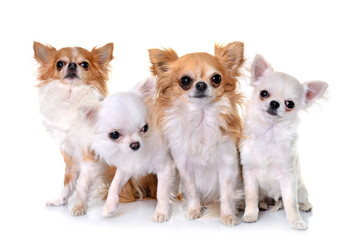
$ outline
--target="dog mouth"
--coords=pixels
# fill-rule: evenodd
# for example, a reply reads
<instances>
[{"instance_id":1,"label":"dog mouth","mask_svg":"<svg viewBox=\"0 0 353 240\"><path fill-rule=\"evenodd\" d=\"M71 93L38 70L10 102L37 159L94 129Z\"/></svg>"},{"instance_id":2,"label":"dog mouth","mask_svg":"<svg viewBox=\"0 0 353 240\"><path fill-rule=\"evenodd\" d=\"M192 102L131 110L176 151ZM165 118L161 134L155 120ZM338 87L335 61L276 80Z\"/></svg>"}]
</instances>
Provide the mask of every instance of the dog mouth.
<instances>
[{"instance_id":1,"label":"dog mouth","mask_svg":"<svg viewBox=\"0 0 353 240\"><path fill-rule=\"evenodd\" d=\"M71 79L72 80L78 78L78 75L74 72L70 72L63 78L66 79Z\"/></svg>"},{"instance_id":2,"label":"dog mouth","mask_svg":"<svg viewBox=\"0 0 353 240\"><path fill-rule=\"evenodd\" d=\"M277 111L269 109L265 111L267 112L267 113L273 116L279 116L277 112Z\"/></svg>"},{"instance_id":3,"label":"dog mouth","mask_svg":"<svg viewBox=\"0 0 353 240\"><path fill-rule=\"evenodd\" d=\"M210 96L203 93L198 93L189 97L194 98L201 99L204 98L209 98Z\"/></svg>"}]
</instances>

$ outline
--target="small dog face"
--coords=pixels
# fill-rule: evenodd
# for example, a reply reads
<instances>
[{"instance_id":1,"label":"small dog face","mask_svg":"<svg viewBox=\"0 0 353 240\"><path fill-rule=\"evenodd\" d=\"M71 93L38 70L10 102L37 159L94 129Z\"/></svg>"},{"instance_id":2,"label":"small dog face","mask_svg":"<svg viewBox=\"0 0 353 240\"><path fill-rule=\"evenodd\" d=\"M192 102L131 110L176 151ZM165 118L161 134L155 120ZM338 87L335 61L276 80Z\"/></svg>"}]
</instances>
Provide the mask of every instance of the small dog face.
<instances>
[{"instance_id":1,"label":"small dog face","mask_svg":"<svg viewBox=\"0 0 353 240\"><path fill-rule=\"evenodd\" d=\"M86 118L93 122L95 125L97 136L99 140L94 144L99 148L101 153L106 153L114 155L121 153L131 153L141 151L144 146L144 141L150 131L147 118L147 110L143 101L140 97L132 93L116 93L106 98L101 104L85 108L85 113Z\"/></svg>"},{"instance_id":2,"label":"small dog face","mask_svg":"<svg viewBox=\"0 0 353 240\"><path fill-rule=\"evenodd\" d=\"M180 96L186 100L194 102L201 102L203 101L208 102L214 99L218 95L222 94L222 88L225 84L225 79L222 83L222 76L226 77L225 69L221 67L214 57L206 53L195 53L193 54L189 54L184 56L179 59L178 63L175 63L175 67L171 75L174 77L173 82L175 85L175 89L180 95Z\"/></svg>"},{"instance_id":3,"label":"small dog face","mask_svg":"<svg viewBox=\"0 0 353 240\"><path fill-rule=\"evenodd\" d=\"M110 43L100 48L93 48L91 52L80 47L68 47L57 50L51 46L46 46L35 41L33 47L34 48L35 58L40 65L39 70L39 79L43 84L52 80L58 80L64 84L77 84L81 83L89 85L95 85L106 90L105 81L108 79L109 63L112 59L113 45L114 44Z\"/></svg>"},{"instance_id":4,"label":"small dog face","mask_svg":"<svg viewBox=\"0 0 353 240\"><path fill-rule=\"evenodd\" d=\"M300 110L304 109L314 101L321 96L328 86L326 82L317 81L309 82L302 84L296 79L289 75L282 73L273 71L272 67L268 64L262 56L257 55L253 62L251 84L255 89L253 99L254 105L258 112L264 117L273 120L281 120L292 119Z\"/></svg>"},{"instance_id":5,"label":"small dog face","mask_svg":"<svg viewBox=\"0 0 353 240\"><path fill-rule=\"evenodd\" d=\"M98 124L102 130L104 129L103 133L112 146L113 144L123 152L128 153L136 151L143 147L143 139L149 128L147 121L147 111L143 101L133 94L123 93L118 93L111 96L104 101L99 115Z\"/></svg>"},{"instance_id":6,"label":"small dog face","mask_svg":"<svg viewBox=\"0 0 353 240\"><path fill-rule=\"evenodd\" d=\"M184 102L188 102L200 104L219 100L229 88L235 88L236 81L235 77L239 75L239 67L243 62L243 43L239 42L233 42L224 47L219 45L215 45L215 56L205 53L193 53L185 55L179 58L174 50L170 49L163 50L155 49L149 50L150 59L152 64L151 70L153 74L158 75L157 89L163 94L172 95L176 98L180 99Z\"/></svg>"},{"instance_id":7,"label":"small dog face","mask_svg":"<svg viewBox=\"0 0 353 240\"><path fill-rule=\"evenodd\" d=\"M275 72L266 74L266 78L264 78L255 89L257 95L256 102L259 110L263 111L266 116L273 118L283 118L290 117L298 112L297 111L303 107L304 89L298 81L292 77L288 75L281 73Z\"/></svg>"}]
</instances>

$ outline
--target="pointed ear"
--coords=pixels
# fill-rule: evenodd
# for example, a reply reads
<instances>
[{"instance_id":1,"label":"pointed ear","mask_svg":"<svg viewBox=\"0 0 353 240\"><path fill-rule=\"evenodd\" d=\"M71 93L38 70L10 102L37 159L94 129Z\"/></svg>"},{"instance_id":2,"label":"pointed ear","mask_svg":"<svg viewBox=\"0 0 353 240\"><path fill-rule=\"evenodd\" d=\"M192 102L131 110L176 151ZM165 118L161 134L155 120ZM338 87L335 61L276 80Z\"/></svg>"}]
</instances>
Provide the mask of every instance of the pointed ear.
<instances>
[{"instance_id":1,"label":"pointed ear","mask_svg":"<svg viewBox=\"0 0 353 240\"><path fill-rule=\"evenodd\" d=\"M43 64L47 64L50 60L56 51L57 50L53 47L49 45L47 46L35 41L34 40L33 47L34 53L34 57L37 61L38 63Z\"/></svg>"},{"instance_id":2,"label":"pointed ear","mask_svg":"<svg viewBox=\"0 0 353 240\"><path fill-rule=\"evenodd\" d=\"M237 72L238 68L242 65L245 59L244 58L244 44L241 42L235 42L237 41L230 43L225 46L218 44L215 45L214 53L216 58L225 66L226 70L232 74Z\"/></svg>"},{"instance_id":3,"label":"pointed ear","mask_svg":"<svg viewBox=\"0 0 353 240\"><path fill-rule=\"evenodd\" d=\"M100 65L103 66L107 65L113 58L113 53L114 45L113 43L109 43L99 48L93 48L91 52L92 54Z\"/></svg>"},{"instance_id":4,"label":"pointed ear","mask_svg":"<svg viewBox=\"0 0 353 240\"><path fill-rule=\"evenodd\" d=\"M173 49L169 48L169 49L160 50L160 49L148 49L150 61L152 65L150 69L154 76L155 75L159 75L170 70L170 64L179 58L177 54Z\"/></svg>"},{"instance_id":5,"label":"pointed ear","mask_svg":"<svg viewBox=\"0 0 353 240\"><path fill-rule=\"evenodd\" d=\"M131 92L133 92L143 98L143 100L145 100L152 96L156 91L156 79L157 78L151 77L145 80L140 82L132 89L131 88Z\"/></svg>"},{"instance_id":6,"label":"pointed ear","mask_svg":"<svg viewBox=\"0 0 353 240\"><path fill-rule=\"evenodd\" d=\"M305 91L305 102L306 106L310 106L313 102L321 97L328 87L328 85L326 82L320 81L313 81L304 83L303 84Z\"/></svg>"},{"instance_id":7,"label":"pointed ear","mask_svg":"<svg viewBox=\"0 0 353 240\"><path fill-rule=\"evenodd\" d=\"M258 54L257 54L254 59L252 64L251 71L251 83L252 85L256 85L261 77L263 76L266 71L273 71L273 70L270 64L268 63L267 62L262 55Z\"/></svg>"},{"instance_id":8,"label":"pointed ear","mask_svg":"<svg viewBox=\"0 0 353 240\"><path fill-rule=\"evenodd\" d=\"M87 121L91 124L93 125L97 123L98 117L98 113L101 107L101 104L98 102L93 102L91 103L87 103L87 105L82 106L79 108L79 112L80 112L82 118Z\"/></svg>"}]
</instances>

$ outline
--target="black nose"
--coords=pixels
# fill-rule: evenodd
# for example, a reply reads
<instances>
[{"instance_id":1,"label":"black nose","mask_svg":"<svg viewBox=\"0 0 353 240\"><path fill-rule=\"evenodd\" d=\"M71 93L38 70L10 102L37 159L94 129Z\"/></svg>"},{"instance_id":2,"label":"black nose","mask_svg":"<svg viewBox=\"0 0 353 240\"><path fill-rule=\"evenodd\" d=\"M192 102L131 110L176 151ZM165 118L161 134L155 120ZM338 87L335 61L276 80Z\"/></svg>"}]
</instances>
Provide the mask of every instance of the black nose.
<instances>
[{"instance_id":1,"label":"black nose","mask_svg":"<svg viewBox=\"0 0 353 240\"><path fill-rule=\"evenodd\" d=\"M206 90L207 88L207 84L204 82L197 82L195 86L198 91L202 92Z\"/></svg>"},{"instance_id":2,"label":"black nose","mask_svg":"<svg viewBox=\"0 0 353 240\"><path fill-rule=\"evenodd\" d=\"M75 70L77 68L77 64L75 62L71 62L68 64L68 68L71 70Z\"/></svg>"},{"instance_id":3,"label":"black nose","mask_svg":"<svg viewBox=\"0 0 353 240\"><path fill-rule=\"evenodd\" d=\"M130 148L135 151L139 149L140 147L140 143L138 142L134 142L130 144Z\"/></svg>"},{"instance_id":4,"label":"black nose","mask_svg":"<svg viewBox=\"0 0 353 240\"><path fill-rule=\"evenodd\" d=\"M276 101L271 101L270 104L270 108L274 110L278 109L280 106L280 104Z\"/></svg>"}]
</instances>

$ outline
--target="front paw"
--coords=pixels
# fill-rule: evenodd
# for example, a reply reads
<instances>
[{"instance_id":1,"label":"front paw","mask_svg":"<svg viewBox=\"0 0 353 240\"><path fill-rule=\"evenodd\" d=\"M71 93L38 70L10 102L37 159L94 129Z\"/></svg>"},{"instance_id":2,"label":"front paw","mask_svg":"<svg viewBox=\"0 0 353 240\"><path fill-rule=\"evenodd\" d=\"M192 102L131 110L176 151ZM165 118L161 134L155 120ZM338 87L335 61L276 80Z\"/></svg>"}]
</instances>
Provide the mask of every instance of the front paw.
<instances>
[{"instance_id":1,"label":"front paw","mask_svg":"<svg viewBox=\"0 0 353 240\"><path fill-rule=\"evenodd\" d=\"M243 222L250 223L256 222L258 219L258 214L254 213L245 213L242 219Z\"/></svg>"},{"instance_id":2,"label":"front paw","mask_svg":"<svg viewBox=\"0 0 353 240\"><path fill-rule=\"evenodd\" d=\"M200 218L202 213L202 212L201 208L191 208L193 209L189 209L187 214L187 218L191 220Z\"/></svg>"},{"instance_id":3,"label":"front paw","mask_svg":"<svg viewBox=\"0 0 353 240\"><path fill-rule=\"evenodd\" d=\"M49 206L55 206L55 207L67 205L67 200L65 199L57 199L53 200L50 200L46 202L46 205Z\"/></svg>"},{"instance_id":4,"label":"front paw","mask_svg":"<svg viewBox=\"0 0 353 240\"><path fill-rule=\"evenodd\" d=\"M113 203L106 203L103 208L102 211L102 216L107 217L111 216L112 215L116 212L117 206L117 204Z\"/></svg>"},{"instance_id":5,"label":"front paw","mask_svg":"<svg viewBox=\"0 0 353 240\"><path fill-rule=\"evenodd\" d=\"M312 210L313 206L310 204L312 203L306 202L302 203L299 203L299 208L301 211L308 212Z\"/></svg>"},{"instance_id":6,"label":"front paw","mask_svg":"<svg viewBox=\"0 0 353 240\"><path fill-rule=\"evenodd\" d=\"M266 202L264 201L260 201L258 205L259 210L262 211L266 211L268 208L268 206Z\"/></svg>"},{"instance_id":7,"label":"front paw","mask_svg":"<svg viewBox=\"0 0 353 240\"><path fill-rule=\"evenodd\" d=\"M86 214L87 212L87 207L83 205L79 204L81 205L75 205L72 210L71 213L72 216L81 216Z\"/></svg>"},{"instance_id":8,"label":"front paw","mask_svg":"<svg viewBox=\"0 0 353 240\"><path fill-rule=\"evenodd\" d=\"M227 226L233 226L239 223L239 219L234 215L225 215L227 216L222 216L221 219L222 224L223 224Z\"/></svg>"},{"instance_id":9,"label":"front paw","mask_svg":"<svg viewBox=\"0 0 353 240\"><path fill-rule=\"evenodd\" d=\"M155 212L152 217L152 220L157 223L159 223L163 222L168 221L168 217L167 214L159 213Z\"/></svg>"},{"instance_id":10,"label":"front paw","mask_svg":"<svg viewBox=\"0 0 353 240\"><path fill-rule=\"evenodd\" d=\"M290 222L290 224L293 229L300 230L307 230L307 226L305 222L302 220L296 220L298 221L294 221Z\"/></svg>"}]
</instances>

